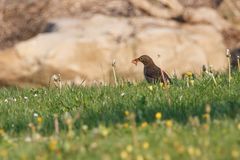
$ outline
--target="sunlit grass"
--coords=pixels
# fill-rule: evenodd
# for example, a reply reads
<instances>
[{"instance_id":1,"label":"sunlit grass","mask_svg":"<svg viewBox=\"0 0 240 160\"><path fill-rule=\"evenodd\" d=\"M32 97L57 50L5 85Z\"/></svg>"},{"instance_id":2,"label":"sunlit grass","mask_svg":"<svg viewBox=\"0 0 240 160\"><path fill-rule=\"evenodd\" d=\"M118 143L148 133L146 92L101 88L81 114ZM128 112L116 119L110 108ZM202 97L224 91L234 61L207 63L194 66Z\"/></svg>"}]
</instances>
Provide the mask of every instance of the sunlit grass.
<instances>
[{"instance_id":1,"label":"sunlit grass","mask_svg":"<svg viewBox=\"0 0 240 160\"><path fill-rule=\"evenodd\" d=\"M1 88L0 93L0 159L120 159L135 159L139 160L146 159L233 159L240 159L240 153L239 137L240 131L240 84L240 75L234 72L229 86L228 75L219 75L213 78L208 76L193 78L188 78L181 80L174 79L172 86L164 86L160 84L152 85L143 82L138 84L126 83L120 83L116 86L103 86L81 87L74 86L57 88L22 89L16 88Z\"/></svg>"}]
</instances>

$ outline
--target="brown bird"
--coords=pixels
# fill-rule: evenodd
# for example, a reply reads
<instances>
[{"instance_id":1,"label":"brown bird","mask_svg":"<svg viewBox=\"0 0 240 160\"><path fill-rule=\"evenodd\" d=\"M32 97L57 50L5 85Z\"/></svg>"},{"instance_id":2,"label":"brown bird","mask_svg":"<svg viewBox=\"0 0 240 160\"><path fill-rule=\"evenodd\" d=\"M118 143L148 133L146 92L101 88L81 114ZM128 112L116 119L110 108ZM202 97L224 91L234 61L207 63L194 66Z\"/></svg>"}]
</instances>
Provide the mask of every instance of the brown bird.
<instances>
[{"instance_id":1,"label":"brown bird","mask_svg":"<svg viewBox=\"0 0 240 160\"><path fill-rule=\"evenodd\" d=\"M162 82L162 83L166 84L171 82L171 80L168 74L157 66L155 64L152 59L152 58L147 55L143 55L131 61L133 62L136 66L139 61L142 62L144 65L144 75L147 82L152 83Z\"/></svg>"}]
</instances>

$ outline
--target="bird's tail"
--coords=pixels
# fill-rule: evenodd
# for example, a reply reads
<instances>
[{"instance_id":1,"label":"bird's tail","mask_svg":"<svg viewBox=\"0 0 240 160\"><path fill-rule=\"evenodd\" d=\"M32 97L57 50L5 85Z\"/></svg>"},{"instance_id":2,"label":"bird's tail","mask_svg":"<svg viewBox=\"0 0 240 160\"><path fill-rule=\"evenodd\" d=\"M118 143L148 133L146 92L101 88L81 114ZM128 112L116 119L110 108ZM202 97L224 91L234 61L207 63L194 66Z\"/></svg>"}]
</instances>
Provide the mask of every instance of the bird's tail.
<instances>
[{"instance_id":1,"label":"bird's tail","mask_svg":"<svg viewBox=\"0 0 240 160\"><path fill-rule=\"evenodd\" d=\"M172 84L172 81L169 75L164 71L163 72L164 76L167 81L169 81L170 84Z\"/></svg>"},{"instance_id":2,"label":"bird's tail","mask_svg":"<svg viewBox=\"0 0 240 160\"><path fill-rule=\"evenodd\" d=\"M161 71L161 76L163 80L164 83L167 84L169 83L172 84L171 78L170 77L165 71L161 70L160 73Z\"/></svg>"}]
</instances>

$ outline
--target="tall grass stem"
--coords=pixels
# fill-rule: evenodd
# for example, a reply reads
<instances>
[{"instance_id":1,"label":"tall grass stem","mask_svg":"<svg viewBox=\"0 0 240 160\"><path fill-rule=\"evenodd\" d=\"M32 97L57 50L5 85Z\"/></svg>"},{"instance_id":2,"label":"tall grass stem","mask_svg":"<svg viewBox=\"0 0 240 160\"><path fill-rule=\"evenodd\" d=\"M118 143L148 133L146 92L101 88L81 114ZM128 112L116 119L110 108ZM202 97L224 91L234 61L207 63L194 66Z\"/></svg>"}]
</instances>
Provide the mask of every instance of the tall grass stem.
<instances>
[{"instance_id":1,"label":"tall grass stem","mask_svg":"<svg viewBox=\"0 0 240 160\"><path fill-rule=\"evenodd\" d=\"M118 86L118 83L116 73L115 66L116 68L116 62L117 61L113 60L112 65L113 75L114 77L115 85Z\"/></svg>"}]
</instances>

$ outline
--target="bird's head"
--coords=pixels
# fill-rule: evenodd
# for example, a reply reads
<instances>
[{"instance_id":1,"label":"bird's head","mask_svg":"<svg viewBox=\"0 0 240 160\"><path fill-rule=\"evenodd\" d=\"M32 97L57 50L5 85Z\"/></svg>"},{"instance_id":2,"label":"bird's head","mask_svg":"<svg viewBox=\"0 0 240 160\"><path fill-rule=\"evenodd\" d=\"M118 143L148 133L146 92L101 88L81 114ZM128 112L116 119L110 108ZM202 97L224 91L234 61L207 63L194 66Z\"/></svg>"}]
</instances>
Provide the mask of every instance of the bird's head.
<instances>
[{"instance_id":1,"label":"bird's head","mask_svg":"<svg viewBox=\"0 0 240 160\"><path fill-rule=\"evenodd\" d=\"M153 64L153 60L151 59L152 58L147 55L143 55L141 56L140 57L133 60L132 61L133 65L134 63L136 66L139 61L143 63L145 65Z\"/></svg>"}]
</instances>

